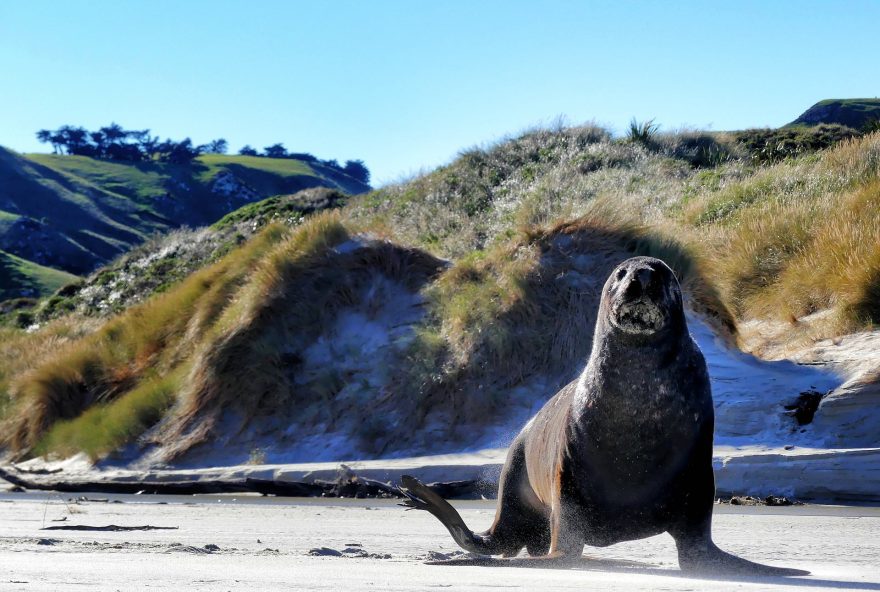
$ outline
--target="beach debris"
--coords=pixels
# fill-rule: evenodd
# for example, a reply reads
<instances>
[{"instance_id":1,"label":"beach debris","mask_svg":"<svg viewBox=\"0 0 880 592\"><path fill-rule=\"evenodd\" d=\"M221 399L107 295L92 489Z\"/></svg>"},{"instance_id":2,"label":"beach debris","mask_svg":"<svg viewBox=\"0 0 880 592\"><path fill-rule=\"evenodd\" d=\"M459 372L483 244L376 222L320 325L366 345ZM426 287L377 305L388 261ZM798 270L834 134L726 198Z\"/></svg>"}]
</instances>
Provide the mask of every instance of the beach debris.
<instances>
[{"instance_id":1,"label":"beach debris","mask_svg":"<svg viewBox=\"0 0 880 592\"><path fill-rule=\"evenodd\" d=\"M717 503L724 504L746 506L782 506L803 505L803 502L783 496L779 496L769 495L765 497L757 497L746 495L744 496L734 496L727 498L718 498Z\"/></svg>"},{"instance_id":2,"label":"beach debris","mask_svg":"<svg viewBox=\"0 0 880 592\"><path fill-rule=\"evenodd\" d=\"M320 547L308 550L308 555L313 556L325 556L340 557L344 555L340 551L326 547Z\"/></svg>"},{"instance_id":3,"label":"beach debris","mask_svg":"<svg viewBox=\"0 0 880 592\"><path fill-rule=\"evenodd\" d=\"M130 526L108 525L104 526L78 525L71 524L69 525L60 525L41 528L41 530L60 530L83 531L102 531L115 532L138 531L161 530L177 530L179 527L145 525L139 526Z\"/></svg>"}]
</instances>

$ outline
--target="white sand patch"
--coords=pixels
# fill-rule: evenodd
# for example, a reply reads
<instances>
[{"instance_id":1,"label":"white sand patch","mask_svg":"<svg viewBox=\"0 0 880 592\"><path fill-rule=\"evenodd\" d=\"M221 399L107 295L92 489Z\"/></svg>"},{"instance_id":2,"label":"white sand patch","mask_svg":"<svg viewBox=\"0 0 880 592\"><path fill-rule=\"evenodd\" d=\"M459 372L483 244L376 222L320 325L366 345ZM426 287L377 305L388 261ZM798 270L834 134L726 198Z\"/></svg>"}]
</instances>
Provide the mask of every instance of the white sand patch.
<instances>
[{"instance_id":1,"label":"white sand patch","mask_svg":"<svg viewBox=\"0 0 880 592\"><path fill-rule=\"evenodd\" d=\"M674 545L668 534L600 549L587 547L585 552L599 560L580 569L513 569L494 567L427 566L423 562L431 552L452 553L458 549L444 528L427 512L406 512L392 503L373 500L280 500L224 496L187 498L187 502L158 496L111 496L110 502L70 504L44 495L0 495L0 567L0 590L59 590L87 588L96 592L143 589L160 591L199 590L373 590L426 591L441 588L459 590L703 590L714 592L753 590L818 590L827 589L880 590L878 530L880 515L876 509L815 507L785 508L753 508L715 507L714 538L722 548L755 561L810 570L813 575L795 579L713 580L686 578L678 571ZM118 533L39 530L63 517L66 523L175 526L179 529ZM455 502L467 524L478 530L488 527L495 511L491 502ZM366 552L372 559L350 551L337 557L311 557L308 550L319 547ZM634 568L615 571L606 561L614 559L639 562Z\"/></svg>"}]
</instances>

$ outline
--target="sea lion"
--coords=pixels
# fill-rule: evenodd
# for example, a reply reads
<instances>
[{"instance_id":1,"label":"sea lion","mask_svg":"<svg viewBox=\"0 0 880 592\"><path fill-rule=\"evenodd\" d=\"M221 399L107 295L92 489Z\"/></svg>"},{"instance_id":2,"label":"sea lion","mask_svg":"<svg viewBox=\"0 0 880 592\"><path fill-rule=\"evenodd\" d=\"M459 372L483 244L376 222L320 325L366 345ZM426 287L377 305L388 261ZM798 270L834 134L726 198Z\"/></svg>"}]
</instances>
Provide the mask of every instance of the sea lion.
<instances>
[{"instance_id":1,"label":"sea lion","mask_svg":"<svg viewBox=\"0 0 880 592\"><path fill-rule=\"evenodd\" d=\"M757 564L721 551L711 540L711 523L715 489L712 459L714 416L709 377L704 357L687 330L680 286L671 269L658 258L636 257L622 262L611 274L603 288L590 358L580 376L553 396L527 424L511 444L500 478L495 522L485 533L473 533L452 506L412 476L403 476L401 490L407 497L404 506L428 511L440 519L461 547L473 553L513 557L525 546L532 558L516 558L518 562L576 561L582 557L584 545L603 546L667 532L674 538L682 571L756 575L806 575L810 572Z\"/></svg>"}]
</instances>

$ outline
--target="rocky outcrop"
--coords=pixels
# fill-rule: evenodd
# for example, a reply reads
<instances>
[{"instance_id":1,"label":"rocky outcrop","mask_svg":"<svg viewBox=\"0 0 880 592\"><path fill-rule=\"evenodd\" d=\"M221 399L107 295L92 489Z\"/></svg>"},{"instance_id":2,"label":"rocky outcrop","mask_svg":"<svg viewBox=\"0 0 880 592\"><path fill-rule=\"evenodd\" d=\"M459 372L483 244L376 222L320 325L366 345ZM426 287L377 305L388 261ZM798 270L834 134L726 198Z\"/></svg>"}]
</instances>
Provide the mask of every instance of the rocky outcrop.
<instances>
[{"instance_id":1,"label":"rocky outcrop","mask_svg":"<svg viewBox=\"0 0 880 592\"><path fill-rule=\"evenodd\" d=\"M215 176L211 185L211 192L225 199L225 210L231 211L247 203L258 201L262 196L256 190L249 186L230 171L224 171L219 173Z\"/></svg>"}]
</instances>

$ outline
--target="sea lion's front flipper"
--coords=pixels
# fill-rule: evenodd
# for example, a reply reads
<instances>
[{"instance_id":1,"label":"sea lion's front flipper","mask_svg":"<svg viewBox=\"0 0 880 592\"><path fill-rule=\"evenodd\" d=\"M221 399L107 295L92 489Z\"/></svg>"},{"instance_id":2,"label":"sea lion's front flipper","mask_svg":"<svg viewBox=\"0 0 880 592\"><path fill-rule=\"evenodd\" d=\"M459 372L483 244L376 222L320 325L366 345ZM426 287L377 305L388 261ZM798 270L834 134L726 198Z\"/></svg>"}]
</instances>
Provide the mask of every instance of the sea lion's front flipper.
<instances>
[{"instance_id":1,"label":"sea lion's front flipper","mask_svg":"<svg viewBox=\"0 0 880 592\"><path fill-rule=\"evenodd\" d=\"M704 575L777 576L804 576L811 575L809 571L799 569L778 567L757 563L735 556L720 549L710 541L708 545L701 548L679 546L679 563L682 571Z\"/></svg>"}]
</instances>

